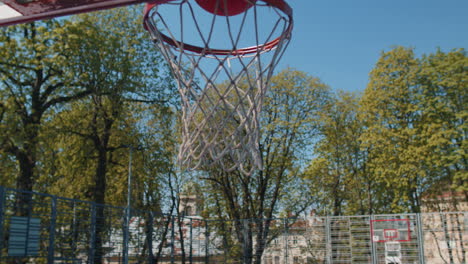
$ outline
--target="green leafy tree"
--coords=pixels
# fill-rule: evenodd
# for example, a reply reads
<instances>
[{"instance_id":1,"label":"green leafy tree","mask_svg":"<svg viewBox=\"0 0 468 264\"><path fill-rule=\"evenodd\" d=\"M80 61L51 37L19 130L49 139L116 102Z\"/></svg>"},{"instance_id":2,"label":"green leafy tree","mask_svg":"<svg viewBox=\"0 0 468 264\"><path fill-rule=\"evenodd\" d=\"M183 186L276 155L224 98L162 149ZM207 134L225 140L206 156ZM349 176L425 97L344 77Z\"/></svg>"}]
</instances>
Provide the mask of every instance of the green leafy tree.
<instances>
[{"instance_id":1,"label":"green leafy tree","mask_svg":"<svg viewBox=\"0 0 468 264\"><path fill-rule=\"evenodd\" d=\"M34 189L34 185L39 173L38 161L42 155L40 145L43 138L48 136L43 133L43 123L52 110L62 107L64 103L74 101L92 93L94 88L83 85L79 76L71 70L72 64L67 57L67 49L69 42L63 38L70 26L69 22L61 20L52 20L48 21L2 28L0 32L0 96L2 117L0 121L0 148L4 157L17 162L16 188L30 191ZM6 178L13 175L1 175Z\"/></svg>"},{"instance_id":2,"label":"green leafy tree","mask_svg":"<svg viewBox=\"0 0 468 264\"><path fill-rule=\"evenodd\" d=\"M439 50L433 54L422 57L421 62L420 82L421 86L419 93L420 99L419 110L421 114L421 136L425 151L421 154L424 158L423 166L426 171L430 187L424 194L424 210L443 211L463 211L460 205L468 201L468 175L466 171L467 165L467 127L466 120L468 115L466 86L468 88L468 58L464 49L457 49L446 53ZM462 253L458 254L452 250L448 251L448 261L454 264L457 260L461 263L466 263L466 251L462 246ZM453 216L439 221L451 222L455 226L460 226L464 220L457 214L453 214ZM460 228L456 228L454 236L459 240L463 240L463 232ZM449 236L449 228L443 227L446 241Z\"/></svg>"},{"instance_id":3,"label":"green leafy tree","mask_svg":"<svg viewBox=\"0 0 468 264\"><path fill-rule=\"evenodd\" d=\"M170 161L143 153L146 151L167 152L164 148L169 134L166 127L163 133L156 132L158 128L145 126L152 121L154 125L163 120L156 120L152 118L173 118L172 112L167 110L167 93L172 84L167 82L165 66L140 23L139 9L134 8L121 8L98 13L80 15L71 20L67 33L64 37L67 42L69 59L72 63L74 73L80 76L82 85L95 92L63 109L50 122L57 136L49 139L48 143L56 154L56 158L49 161L49 168L56 168L41 176L42 183L51 193L60 194L67 190L66 195L93 201L99 204L126 204L127 184L129 169L129 160L132 159L132 191L133 208L158 209L158 187L153 178L157 179L156 175L147 175L158 170L150 168ZM105 253L102 246L106 233L105 213L103 207L96 207L96 233L97 237L95 249L97 259ZM172 166L171 162L163 168ZM152 132L155 136L149 137Z\"/></svg>"},{"instance_id":4,"label":"green leafy tree","mask_svg":"<svg viewBox=\"0 0 468 264\"><path fill-rule=\"evenodd\" d=\"M125 111L118 116L113 116L113 125L108 131L105 127L106 121L112 117L104 118L100 115L111 109L104 106L111 104L105 97L102 105L96 106L86 101L78 102L71 105L71 109L63 112L56 117L57 125L57 135L54 139L53 145L58 154L49 163L51 168L56 167L50 174L45 174L40 178L39 183L44 182L49 193L86 200L94 200L93 196L100 162L105 162L106 171L103 180L105 189L100 190L105 199L104 204L126 206L129 175L129 162L131 158L131 205L135 216L146 217L144 212L153 211L157 216L161 209L164 194L164 180L171 171L174 165L170 158L174 156L174 152L169 152L164 145L167 138L171 140L172 134L165 128L164 119L159 120L150 115L151 111L158 111L150 106L135 104L124 104ZM99 157L99 151L95 144L104 131L108 132L109 139L104 160ZM106 238L108 225L100 222L102 218L98 220L96 233L102 238ZM145 130L137 129L143 121L135 118L145 112L145 121L154 125L145 124ZM111 216L107 215L97 207L97 216L104 216L108 220ZM100 244L96 244L96 255L101 254ZM148 249L145 244L143 251L139 252L143 257ZM118 228L122 227L117 223L113 223ZM133 114L136 107L139 111ZM146 111L138 112L145 107ZM107 108L103 111L100 107ZM160 132L164 130L166 135Z\"/></svg>"},{"instance_id":5,"label":"green leafy tree","mask_svg":"<svg viewBox=\"0 0 468 264\"><path fill-rule=\"evenodd\" d=\"M143 127L139 123L146 122L138 111L147 111L152 104L158 104L163 108L167 89L171 84L165 82L165 76L164 67L158 53L154 51L151 41L147 37L139 22L139 10L135 8L123 8L97 13L81 15L70 21L64 39L67 44L67 55L75 75L79 76L82 86L94 92L75 104L62 108L59 113L51 117L51 125L56 133L68 136L82 137L81 141L64 140L65 144L69 141L71 147L74 143L77 153L70 157L84 157L90 162L96 161L96 166L88 166L95 169L92 182L89 186L90 190L86 191L88 198L100 203L106 202L105 193L107 167L113 152L125 148L124 152L128 152L128 147L122 145L132 145L136 148L139 143L135 142ZM85 162L77 162L73 168L90 165ZM62 175L72 175L76 172L71 169L67 172L62 172ZM60 153L65 155L66 145L59 148ZM45 180L49 175L44 175ZM85 155L79 152L84 151Z\"/></svg>"},{"instance_id":6,"label":"green leafy tree","mask_svg":"<svg viewBox=\"0 0 468 264\"><path fill-rule=\"evenodd\" d=\"M427 194L433 197L439 195L443 192L454 192L452 197L457 197L456 192L464 194L466 199L468 189L467 158L467 127L466 120L468 116L466 87L468 87L468 76L467 72L468 60L465 50L461 49L445 53L439 50L435 54L431 54L422 58L420 77L421 81L419 110L421 114L421 136L424 141L425 150L422 154L425 160L424 167L430 177L433 186ZM453 210L457 210L456 204Z\"/></svg>"},{"instance_id":7,"label":"green leafy tree","mask_svg":"<svg viewBox=\"0 0 468 264\"><path fill-rule=\"evenodd\" d=\"M363 147L368 149L368 161L367 165L370 173L387 188L385 200L387 200L392 212L402 212L406 211L419 212L421 203L421 193L428 187L424 184L426 176L424 169L422 169L421 144L419 133L420 114L418 110L418 100L417 91L420 87L419 78L419 61L415 58L412 50L401 47L397 47L391 51L383 53L370 75L370 80L363 97L361 110L366 130L362 137Z\"/></svg>"},{"instance_id":8,"label":"green leafy tree","mask_svg":"<svg viewBox=\"0 0 468 264\"><path fill-rule=\"evenodd\" d=\"M360 111L366 130L362 137L362 148L366 150L368 157L366 165L368 171L375 179L375 198L382 205L386 203L390 206L384 210L387 212L420 212L424 195L426 200L431 196L450 191L466 191L466 108L466 54L464 50L457 50L447 53L439 51L419 59L415 58L413 50L401 47L397 47L391 51L383 53L371 75L369 84L362 99Z\"/></svg>"},{"instance_id":9,"label":"green leafy tree","mask_svg":"<svg viewBox=\"0 0 468 264\"><path fill-rule=\"evenodd\" d=\"M451 208L456 211L460 197L466 197L466 91L466 52L461 49L445 53L441 51L419 58L415 57L412 49L397 47L391 51L383 53L371 75L369 84L362 98L342 94L320 114L321 133L314 152L316 156L307 170L306 177L311 183L311 192L315 193L317 206L326 214L367 214L397 212L419 212L423 201L427 207L429 200L437 204L442 193L452 192Z\"/></svg>"},{"instance_id":10,"label":"green leafy tree","mask_svg":"<svg viewBox=\"0 0 468 264\"><path fill-rule=\"evenodd\" d=\"M14 159L5 149L1 148L0 149L0 175L2 175L2 177L0 177L2 186L14 186L14 185L16 178L14 177L8 177L12 175L17 175L17 172L16 163ZM4 117L5 119L6 110L7 110L3 103L0 103L0 127L1 131L4 131L5 122L3 122Z\"/></svg>"},{"instance_id":11,"label":"green leafy tree","mask_svg":"<svg viewBox=\"0 0 468 264\"><path fill-rule=\"evenodd\" d=\"M319 207L320 213L326 215L361 214L373 213L373 197L374 181L366 171L366 152L361 149L361 136L364 132L364 128L358 116L359 98L353 94L341 92L319 115L320 119L320 136L314 151L315 156L304 175L312 188L311 192L315 198L315 202Z\"/></svg>"}]
</instances>

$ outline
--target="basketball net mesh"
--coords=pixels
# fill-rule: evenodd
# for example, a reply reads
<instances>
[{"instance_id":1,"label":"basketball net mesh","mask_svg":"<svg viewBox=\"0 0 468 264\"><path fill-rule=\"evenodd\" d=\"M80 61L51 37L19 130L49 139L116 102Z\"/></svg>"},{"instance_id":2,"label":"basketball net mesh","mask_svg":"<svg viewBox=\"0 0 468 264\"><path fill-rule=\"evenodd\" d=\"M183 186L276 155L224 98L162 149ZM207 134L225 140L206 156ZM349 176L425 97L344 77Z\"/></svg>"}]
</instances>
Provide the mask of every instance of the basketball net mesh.
<instances>
[{"instance_id":1,"label":"basketball net mesh","mask_svg":"<svg viewBox=\"0 0 468 264\"><path fill-rule=\"evenodd\" d=\"M171 1L150 10L145 20L145 25L168 63L177 81L182 103L182 142L179 149L178 159L182 168L191 170L206 169L214 164L229 172L237 169L245 175L250 175L257 169L262 169L262 159L259 147L260 128L259 123L263 100L271 76L289 41L292 22L290 18L275 8L258 0L248 11L236 16L217 16L203 10L193 1ZM172 8L172 15L167 15L162 11L163 7ZM271 24L265 33L265 26L260 24L266 19ZM268 12L268 19L261 15L261 10ZM174 14L178 14L178 18L174 19ZM221 45L224 49L216 49Z\"/></svg>"}]
</instances>

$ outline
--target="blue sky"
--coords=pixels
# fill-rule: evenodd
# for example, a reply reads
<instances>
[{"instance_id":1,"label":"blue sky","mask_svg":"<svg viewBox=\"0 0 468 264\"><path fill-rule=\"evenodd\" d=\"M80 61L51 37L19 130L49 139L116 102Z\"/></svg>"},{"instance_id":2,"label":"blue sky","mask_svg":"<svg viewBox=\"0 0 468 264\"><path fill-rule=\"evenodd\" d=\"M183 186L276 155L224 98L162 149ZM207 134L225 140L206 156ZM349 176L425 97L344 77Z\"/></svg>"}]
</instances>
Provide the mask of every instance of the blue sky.
<instances>
[{"instance_id":1,"label":"blue sky","mask_svg":"<svg viewBox=\"0 0 468 264\"><path fill-rule=\"evenodd\" d=\"M294 11L295 27L291 43L277 70L290 66L319 78L335 90L364 91L368 80L368 75L378 59L382 51L388 50L397 45L414 48L417 55L432 53L441 48L444 52L456 48L463 48L468 49L468 0L396 0L390 1L368 0L339 1L335 0L286 0Z\"/></svg>"},{"instance_id":2,"label":"blue sky","mask_svg":"<svg viewBox=\"0 0 468 264\"><path fill-rule=\"evenodd\" d=\"M362 92L366 88L369 73L379 58L382 51L387 51L398 45L414 48L417 55L433 53L439 48L446 52L456 48L463 48L468 49L468 0L395 0L391 1L369 0L338 1L334 0L285 0L293 8L295 24L292 41L285 55L278 66L277 71L290 66L319 78L334 90L341 90ZM179 21L178 12L168 20ZM209 15L201 19L210 19Z\"/></svg>"},{"instance_id":3,"label":"blue sky","mask_svg":"<svg viewBox=\"0 0 468 264\"><path fill-rule=\"evenodd\" d=\"M319 78L335 90L364 91L367 84L369 71L374 67L382 51L389 50L396 45L400 45L414 48L417 55L432 53L441 48L444 52L456 48L463 48L468 49L468 0L395 0L391 1L367 0L342 1L330 0L323 1L309 0L289 0L288 2L294 11L295 27L292 41L278 69L290 66L308 73Z\"/></svg>"}]
</instances>

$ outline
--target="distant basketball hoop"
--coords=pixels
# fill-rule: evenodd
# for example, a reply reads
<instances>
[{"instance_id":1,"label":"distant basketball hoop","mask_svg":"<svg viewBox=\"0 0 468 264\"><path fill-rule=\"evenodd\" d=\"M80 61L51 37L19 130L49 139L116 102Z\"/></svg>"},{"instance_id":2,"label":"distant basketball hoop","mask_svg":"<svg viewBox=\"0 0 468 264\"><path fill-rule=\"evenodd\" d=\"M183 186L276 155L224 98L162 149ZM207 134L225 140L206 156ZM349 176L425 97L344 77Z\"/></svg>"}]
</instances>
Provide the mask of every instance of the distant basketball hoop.
<instances>
[{"instance_id":1,"label":"distant basketball hoop","mask_svg":"<svg viewBox=\"0 0 468 264\"><path fill-rule=\"evenodd\" d=\"M407 242L411 240L411 236L410 219L380 219L378 220L371 220L370 225L371 223L371 234L373 242Z\"/></svg>"}]
</instances>

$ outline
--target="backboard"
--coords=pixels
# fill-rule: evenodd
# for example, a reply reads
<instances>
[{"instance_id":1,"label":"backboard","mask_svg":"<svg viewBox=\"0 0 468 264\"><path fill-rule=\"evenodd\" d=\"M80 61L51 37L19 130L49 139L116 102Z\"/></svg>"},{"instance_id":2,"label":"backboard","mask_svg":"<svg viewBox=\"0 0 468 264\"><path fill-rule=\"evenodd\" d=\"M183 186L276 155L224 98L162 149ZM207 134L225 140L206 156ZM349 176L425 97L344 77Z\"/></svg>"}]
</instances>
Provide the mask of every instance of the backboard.
<instances>
[{"instance_id":1,"label":"backboard","mask_svg":"<svg viewBox=\"0 0 468 264\"><path fill-rule=\"evenodd\" d=\"M117 7L145 2L145 0L0 0L0 26L5 26L30 22L43 19L48 19L56 17L81 13Z\"/></svg>"},{"instance_id":2,"label":"backboard","mask_svg":"<svg viewBox=\"0 0 468 264\"><path fill-rule=\"evenodd\" d=\"M407 242L411 240L411 236L410 219L380 219L378 220L371 220L371 234L373 242Z\"/></svg>"}]
</instances>

